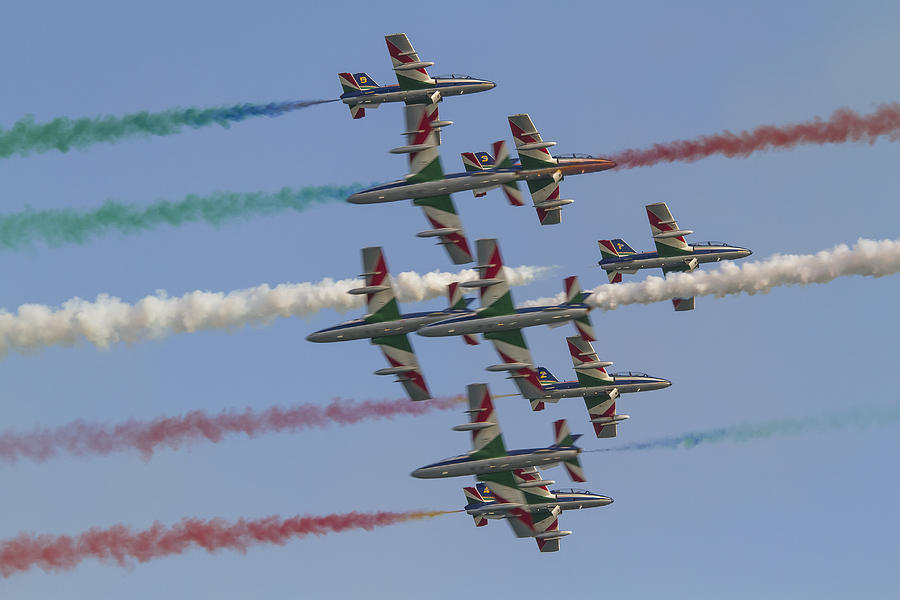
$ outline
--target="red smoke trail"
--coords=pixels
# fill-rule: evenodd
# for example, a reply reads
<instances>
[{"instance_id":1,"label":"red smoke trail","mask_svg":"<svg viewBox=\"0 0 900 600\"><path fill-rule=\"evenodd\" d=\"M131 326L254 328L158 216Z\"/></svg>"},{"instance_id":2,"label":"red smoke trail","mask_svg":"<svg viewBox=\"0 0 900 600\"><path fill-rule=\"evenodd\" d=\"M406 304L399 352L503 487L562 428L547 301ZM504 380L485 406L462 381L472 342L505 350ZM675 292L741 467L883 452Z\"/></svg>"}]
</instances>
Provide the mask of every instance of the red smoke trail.
<instances>
[{"instance_id":1,"label":"red smoke trail","mask_svg":"<svg viewBox=\"0 0 900 600\"><path fill-rule=\"evenodd\" d=\"M217 443L227 434L242 433L250 437L277 432L291 432L309 428L321 428L330 425L350 425L366 420L386 419L407 415L421 415L432 411L453 409L465 398L459 397L447 397L421 402L414 402L407 399L379 401L358 401L336 399L326 406L311 404L300 404L285 408L275 407L257 413L248 408L242 412L226 411L213 415L200 411L193 411L177 417L167 417L149 421L130 420L116 425L91 424L77 421L52 429L42 429L24 433L6 432L0 435L0 461L13 462L19 459L28 459L40 462L64 453L75 455L103 455L126 450L139 450L144 459L149 459L158 447L165 446L174 449L203 441Z\"/></svg>"},{"instance_id":2,"label":"red smoke trail","mask_svg":"<svg viewBox=\"0 0 900 600\"><path fill-rule=\"evenodd\" d=\"M94 558L104 561L113 561L121 566L127 566L133 561L144 563L156 558L179 554L197 546L212 553L223 548L244 552L251 546L261 544L285 544L290 540L312 534L323 535L354 529L370 530L408 521L428 518L459 511L410 511L406 512L345 513L320 516L297 516L285 519L275 516L253 520L241 519L232 523L219 519L185 519L173 526L165 526L157 522L147 530L135 531L123 525L116 525L106 529L91 529L76 536L37 535L25 533L11 539L0 542L0 575L6 577L38 567L46 571L70 570L86 558Z\"/></svg>"},{"instance_id":3,"label":"red smoke trail","mask_svg":"<svg viewBox=\"0 0 900 600\"><path fill-rule=\"evenodd\" d=\"M746 157L755 152L773 149L787 149L802 144L841 143L851 141L866 141L872 144L878 137L887 136L892 142L900 138L900 103L883 104L873 113L861 115L847 108L837 109L826 122L818 118L808 122L779 126L766 125L736 134L727 131L719 134L702 136L693 140L679 140L662 144L655 144L652 148L640 150L631 148L611 157L617 164L617 169L627 169L654 165L663 162L685 161L690 162L718 154L728 157Z\"/></svg>"}]
</instances>

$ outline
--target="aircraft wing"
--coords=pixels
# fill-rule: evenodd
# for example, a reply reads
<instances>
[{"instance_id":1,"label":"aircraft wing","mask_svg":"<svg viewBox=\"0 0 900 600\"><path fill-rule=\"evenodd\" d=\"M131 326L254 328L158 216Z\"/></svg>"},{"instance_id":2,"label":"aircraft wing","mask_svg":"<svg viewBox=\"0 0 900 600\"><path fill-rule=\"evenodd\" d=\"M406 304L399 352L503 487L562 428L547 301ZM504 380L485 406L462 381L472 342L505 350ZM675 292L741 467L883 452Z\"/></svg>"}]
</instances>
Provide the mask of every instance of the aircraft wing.
<instances>
[{"instance_id":1,"label":"aircraft wing","mask_svg":"<svg viewBox=\"0 0 900 600\"><path fill-rule=\"evenodd\" d=\"M541 485L542 479L538 470L533 468L521 469L510 472L487 473L477 476L478 480L487 484L496 501L510 507L505 510L508 522L517 537L534 537L541 552L551 552L558 551L560 538L572 532L559 531L558 516L561 511L560 507L554 504L556 498L546 485Z\"/></svg>"},{"instance_id":2,"label":"aircraft wing","mask_svg":"<svg viewBox=\"0 0 900 600\"><path fill-rule=\"evenodd\" d=\"M444 176L438 149L440 142L439 128L442 124L438 119L438 104L414 104L405 106L407 146L396 148L391 152L408 154L410 171L406 178L410 182L416 183L442 180ZM422 207L432 229L417 233L418 237L437 237L439 244L444 246L454 264L464 264L472 261L472 255L458 214L450 194L438 195L413 199L413 205Z\"/></svg>"},{"instance_id":3,"label":"aircraft wing","mask_svg":"<svg viewBox=\"0 0 900 600\"><path fill-rule=\"evenodd\" d=\"M508 117L509 123L523 171L539 170L543 173L536 177L527 177L527 184L539 219L542 225L560 224L561 220L561 208L573 201L560 199L559 184L563 177L561 171L552 169L558 166L557 160L551 156L548 148L554 146L556 142L544 142L528 114L519 114Z\"/></svg>"},{"instance_id":4,"label":"aircraft wing","mask_svg":"<svg viewBox=\"0 0 900 600\"><path fill-rule=\"evenodd\" d=\"M613 363L599 361L591 343L585 340L580 336L567 337L568 346L577 377L580 386L587 388L609 388L601 393L584 396L585 404L597 438L606 438L617 437L617 423L629 417L616 414L616 399L619 395L613 379L607 372L605 368Z\"/></svg>"},{"instance_id":5,"label":"aircraft wing","mask_svg":"<svg viewBox=\"0 0 900 600\"><path fill-rule=\"evenodd\" d=\"M418 401L430 399L431 396L413 349L406 334L372 337L371 342L380 347L390 366L386 368L375 371L375 375L395 375L405 389L411 400Z\"/></svg>"},{"instance_id":6,"label":"aircraft wing","mask_svg":"<svg viewBox=\"0 0 900 600\"><path fill-rule=\"evenodd\" d=\"M682 256L686 257L686 264L690 262L690 255L694 250L686 241L683 236L693 234L693 230L683 230L679 228L677 222L665 202L645 205L651 230L659 257L675 257ZM691 270L696 267L696 260L692 268L683 270Z\"/></svg>"},{"instance_id":7,"label":"aircraft wing","mask_svg":"<svg viewBox=\"0 0 900 600\"><path fill-rule=\"evenodd\" d=\"M435 63L427 61L421 61L404 32L385 36L387 46L397 78L400 89L406 91L430 88L435 86L435 82L429 75L426 69ZM438 94L434 102L441 98Z\"/></svg>"},{"instance_id":8,"label":"aircraft wing","mask_svg":"<svg viewBox=\"0 0 900 600\"><path fill-rule=\"evenodd\" d=\"M508 373L508 377L513 380L523 397L530 400L533 411L544 410L544 400L537 399L542 395L543 390L539 376L521 330L515 330L488 332L483 334L485 339L490 340L501 359L502 363L488 367L488 371L503 371ZM548 401L555 402L559 400L554 399Z\"/></svg>"}]
</instances>

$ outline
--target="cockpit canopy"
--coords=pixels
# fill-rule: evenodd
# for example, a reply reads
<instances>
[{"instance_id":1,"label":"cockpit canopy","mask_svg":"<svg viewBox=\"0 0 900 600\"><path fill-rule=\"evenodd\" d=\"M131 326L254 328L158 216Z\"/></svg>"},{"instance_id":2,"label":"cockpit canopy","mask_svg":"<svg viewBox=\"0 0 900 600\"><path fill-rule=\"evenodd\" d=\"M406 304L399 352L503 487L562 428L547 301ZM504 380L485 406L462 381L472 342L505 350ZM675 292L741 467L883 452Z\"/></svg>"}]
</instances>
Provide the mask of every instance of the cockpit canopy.
<instances>
[{"instance_id":1,"label":"cockpit canopy","mask_svg":"<svg viewBox=\"0 0 900 600\"><path fill-rule=\"evenodd\" d=\"M707 241L703 242L690 242L694 246L728 246L729 244L719 241Z\"/></svg>"},{"instance_id":2,"label":"cockpit canopy","mask_svg":"<svg viewBox=\"0 0 900 600\"><path fill-rule=\"evenodd\" d=\"M651 377L646 373L640 372L624 371L623 371L610 374L614 376L625 377Z\"/></svg>"},{"instance_id":3,"label":"cockpit canopy","mask_svg":"<svg viewBox=\"0 0 900 600\"><path fill-rule=\"evenodd\" d=\"M577 488L568 488L566 489L552 490L553 493L560 494L558 493L567 494L594 494L588 490Z\"/></svg>"},{"instance_id":4,"label":"cockpit canopy","mask_svg":"<svg viewBox=\"0 0 900 600\"><path fill-rule=\"evenodd\" d=\"M436 79L477 79L471 75L463 74L455 74L447 74L435 76Z\"/></svg>"}]
</instances>

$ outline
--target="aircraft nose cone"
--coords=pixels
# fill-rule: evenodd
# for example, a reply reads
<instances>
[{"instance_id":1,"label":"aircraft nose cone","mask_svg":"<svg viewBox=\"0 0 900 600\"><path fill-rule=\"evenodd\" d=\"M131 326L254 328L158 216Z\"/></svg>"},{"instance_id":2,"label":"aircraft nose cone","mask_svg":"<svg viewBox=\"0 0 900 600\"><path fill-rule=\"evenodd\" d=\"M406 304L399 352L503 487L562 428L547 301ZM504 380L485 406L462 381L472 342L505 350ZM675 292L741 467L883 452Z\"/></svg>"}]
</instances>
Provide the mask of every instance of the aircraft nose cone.
<instances>
[{"instance_id":1,"label":"aircraft nose cone","mask_svg":"<svg viewBox=\"0 0 900 600\"><path fill-rule=\"evenodd\" d=\"M661 382L665 388L669 387L672 385L672 381L663 379L662 378Z\"/></svg>"},{"instance_id":2,"label":"aircraft nose cone","mask_svg":"<svg viewBox=\"0 0 900 600\"><path fill-rule=\"evenodd\" d=\"M744 256L749 256L753 254L752 250L746 249L745 248L745 252Z\"/></svg>"},{"instance_id":3,"label":"aircraft nose cone","mask_svg":"<svg viewBox=\"0 0 900 600\"><path fill-rule=\"evenodd\" d=\"M418 468L411 472L410 475L415 478L424 478L424 473L423 468Z\"/></svg>"}]
</instances>

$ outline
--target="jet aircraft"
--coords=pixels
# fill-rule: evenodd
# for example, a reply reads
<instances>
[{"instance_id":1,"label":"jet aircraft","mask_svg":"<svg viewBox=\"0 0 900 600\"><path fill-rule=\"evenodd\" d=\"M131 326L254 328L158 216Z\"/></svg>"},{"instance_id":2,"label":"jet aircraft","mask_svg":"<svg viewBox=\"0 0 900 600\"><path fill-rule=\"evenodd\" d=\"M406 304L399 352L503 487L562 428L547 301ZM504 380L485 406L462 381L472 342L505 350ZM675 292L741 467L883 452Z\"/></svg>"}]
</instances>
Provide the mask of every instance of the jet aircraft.
<instances>
[{"instance_id":1,"label":"jet aircraft","mask_svg":"<svg viewBox=\"0 0 900 600\"><path fill-rule=\"evenodd\" d=\"M448 96L475 93L492 89L497 86L494 82L465 75L456 74L444 76L431 77L426 70L435 63L421 60L404 33L385 36L388 49L398 81L397 85L380 86L367 73L339 73L339 78L343 91L340 100L348 105L353 119L363 118L366 114L366 108L375 109L385 102L426 103L435 103Z\"/></svg>"},{"instance_id":2,"label":"jet aircraft","mask_svg":"<svg viewBox=\"0 0 900 600\"><path fill-rule=\"evenodd\" d=\"M541 479L535 467L547 468L562 463L574 481L583 482L585 477L577 456L582 450L574 445L579 436L570 434L565 419L554 422L555 444L544 448L507 451L501 433L488 387L484 384L472 384L467 387L470 421L453 429L472 432L473 450L467 454L424 466L412 472L412 476L420 478L437 478L476 475L477 479L489 485L495 501L489 513L507 513L510 524L518 537L534 537L542 552L558 551L559 539L572 532L559 530L557 517L562 510L555 496L548 488L554 481Z\"/></svg>"},{"instance_id":3,"label":"jet aircraft","mask_svg":"<svg viewBox=\"0 0 900 600\"><path fill-rule=\"evenodd\" d=\"M621 283L623 273L632 274L637 273L639 269L661 268L664 275L673 272L690 272L704 263L738 259L751 255L752 251L746 248L731 246L721 242L708 242L688 245L684 236L692 234L692 230L681 230L665 202L647 205L646 209L657 251L651 251L638 253L629 245L621 239L607 240L599 240L598 243L602 257L598 264L607 272L610 283ZM673 305L676 311L684 311L693 310L695 306L695 297L672 299Z\"/></svg>"},{"instance_id":4,"label":"jet aircraft","mask_svg":"<svg viewBox=\"0 0 900 600\"><path fill-rule=\"evenodd\" d=\"M504 141L493 144L494 156L492 161L473 163L463 154L465 172L444 175L435 147L440 140L425 143L426 135L421 135L422 141L412 141L415 136L411 135L409 145L393 149L391 153L410 153L414 155L430 152L428 161L405 178L358 192L347 198L350 203L365 204L424 198L470 190L477 196L495 187L503 189L510 203L517 206L524 205L516 182L523 180L527 182L537 214L542 225L558 224L561 220L561 208L575 201L560 198L559 183L567 175L581 174L612 169L616 164L613 160L578 154L551 156L548 149L557 143L544 141L527 113L507 117L519 156L518 161L512 161ZM407 124L412 123L408 115ZM439 122L442 126L450 122Z\"/></svg>"},{"instance_id":5,"label":"jet aircraft","mask_svg":"<svg viewBox=\"0 0 900 600\"><path fill-rule=\"evenodd\" d=\"M486 526L489 520L511 519L510 512L515 507L503 506L486 484L482 482L473 487L464 487L463 490L467 503L464 508L467 514L473 516L476 527ZM536 509L550 509L554 506L559 506L561 511L607 506L614 501L608 496L596 494L587 490L571 488L570 489L550 490L546 502L536 502L528 507ZM517 470L513 472L516 477L524 482L531 482L540 481L544 487L551 485L556 482L552 480L542 480L540 473L535 468Z\"/></svg>"},{"instance_id":6,"label":"jet aircraft","mask_svg":"<svg viewBox=\"0 0 900 600\"><path fill-rule=\"evenodd\" d=\"M535 396L532 385L519 385L522 394L530 393L532 406L545 402L558 402L560 398L583 397L597 438L617 437L617 423L629 419L629 415L616 414L616 399L623 393L642 392L667 388L671 385L671 381L641 373L619 373L609 374L605 369L614 363L599 360L591 344L578 336L566 337L569 350L577 376L577 381L559 381L544 367L537 367L541 389Z\"/></svg>"},{"instance_id":7,"label":"jet aircraft","mask_svg":"<svg viewBox=\"0 0 900 600\"><path fill-rule=\"evenodd\" d=\"M448 318L448 316L474 313L467 306L471 299L463 298L457 283L450 283L449 288L450 305L446 310L438 311L400 314L383 252L380 247L369 247L362 250L365 287L349 290L349 294L366 294L368 313L363 317L312 333L305 339L315 342L333 342L367 338L380 347L391 367L376 370L375 375L395 375L413 401L425 400L431 397L407 335L424 324ZM467 344L478 342L467 338Z\"/></svg>"}]
</instances>

